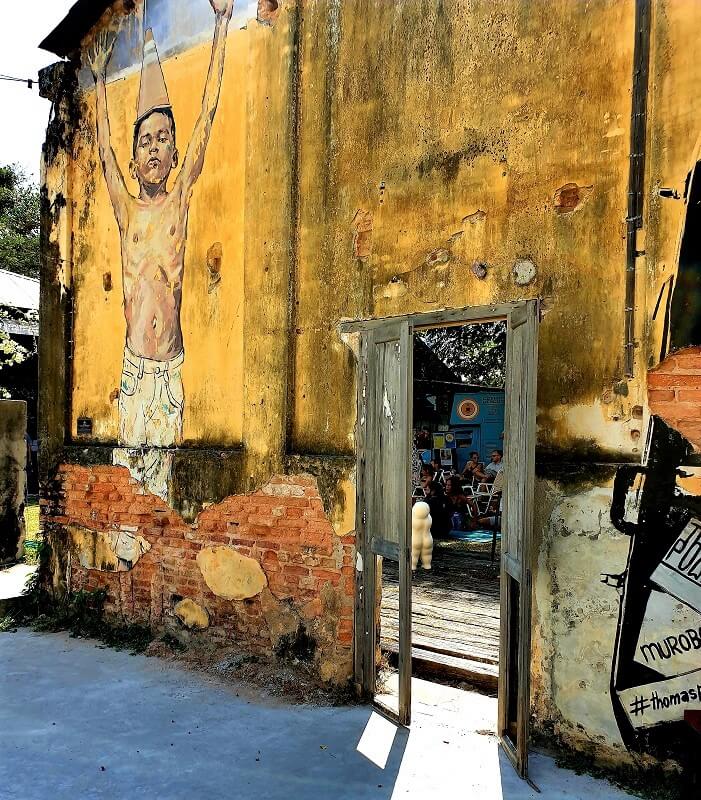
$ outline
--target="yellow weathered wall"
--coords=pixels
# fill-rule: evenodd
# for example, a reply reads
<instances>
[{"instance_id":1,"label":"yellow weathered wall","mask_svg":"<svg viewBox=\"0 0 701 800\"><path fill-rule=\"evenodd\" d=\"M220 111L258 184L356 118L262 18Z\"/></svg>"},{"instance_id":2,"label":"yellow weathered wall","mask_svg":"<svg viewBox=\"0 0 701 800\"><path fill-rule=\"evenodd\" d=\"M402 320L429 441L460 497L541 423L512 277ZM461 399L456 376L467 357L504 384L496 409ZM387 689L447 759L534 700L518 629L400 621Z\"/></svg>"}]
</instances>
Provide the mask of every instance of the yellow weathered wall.
<instances>
[{"instance_id":1,"label":"yellow weathered wall","mask_svg":"<svg viewBox=\"0 0 701 800\"><path fill-rule=\"evenodd\" d=\"M323 0L304 6L298 76L293 65L296 9L288 3L273 29L255 24L230 33L223 89L204 168L191 202L182 316L185 345L185 440L192 443L235 444L259 438L257 459L289 449L294 452L353 453L354 359L336 332L339 320L490 303L536 296L545 298L539 379L539 442L543 447L590 449L626 456L637 451L631 407L641 401L636 383L625 397L613 391L622 378L625 241L633 3L603 0L582 7L571 2L478 4L353 3ZM86 191L77 198L75 239L75 344L72 428L78 416L92 416L97 439L116 439L116 400L124 329L118 234L95 152L92 91L85 92L87 109L74 171ZM208 41L163 63L178 123L178 146L184 152L199 106L210 47ZM108 85L113 139L121 168L128 165L139 71ZM353 256L353 220L359 209L372 215L371 249L365 258ZM578 183L585 201L576 212L556 214L555 192L568 183ZM223 243L222 283L208 294L207 249L215 242ZM538 275L528 286L517 286L512 270L518 259L532 259ZM488 277L480 282L469 269L476 259L488 263ZM103 272L111 272L113 291L103 290ZM294 124L295 92L299 92L299 113Z\"/></svg>"},{"instance_id":2,"label":"yellow weathered wall","mask_svg":"<svg viewBox=\"0 0 701 800\"><path fill-rule=\"evenodd\" d=\"M540 444L567 450L577 443L623 454L632 451L630 412L635 392L624 401L611 390L622 377L625 241L634 3L604 0L591 3L390 3L329 1L309 4L304 17L302 64L299 295L296 341L293 446L303 451L350 450L353 414L353 365L349 353L338 347L335 324L342 317L379 316L543 296L548 310L541 330L539 380ZM352 221L359 208L373 215L372 254L363 261L354 258ZM587 201L579 211L558 216L553 206L556 189L570 182L592 189ZM538 277L527 287L516 286L511 271L519 257L534 261ZM488 277L480 282L469 271L474 259L488 262Z\"/></svg>"}]
</instances>

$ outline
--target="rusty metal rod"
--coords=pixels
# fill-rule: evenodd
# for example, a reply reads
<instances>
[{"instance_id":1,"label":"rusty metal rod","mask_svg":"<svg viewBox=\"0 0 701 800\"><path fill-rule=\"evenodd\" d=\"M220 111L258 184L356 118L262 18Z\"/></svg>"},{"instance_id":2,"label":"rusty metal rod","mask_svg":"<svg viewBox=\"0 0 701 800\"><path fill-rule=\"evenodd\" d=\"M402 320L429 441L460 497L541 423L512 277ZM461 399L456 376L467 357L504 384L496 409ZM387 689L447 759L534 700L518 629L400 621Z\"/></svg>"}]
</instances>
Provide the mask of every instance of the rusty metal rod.
<instances>
[{"instance_id":1,"label":"rusty metal rod","mask_svg":"<svg viewBox=\"0 0 701 800\"><path fill-rule=\"evenodd\" d=\"M651 23L651 0L635 0L635 38L633 62L633 87L630 148L629 185L626 242L626 266L624 320L624 361L626 377L632 377L634 373L636 266L637 250L637 232L643 225L644 190L647 122L647 102Z\"/></svg>"}]
</instances>

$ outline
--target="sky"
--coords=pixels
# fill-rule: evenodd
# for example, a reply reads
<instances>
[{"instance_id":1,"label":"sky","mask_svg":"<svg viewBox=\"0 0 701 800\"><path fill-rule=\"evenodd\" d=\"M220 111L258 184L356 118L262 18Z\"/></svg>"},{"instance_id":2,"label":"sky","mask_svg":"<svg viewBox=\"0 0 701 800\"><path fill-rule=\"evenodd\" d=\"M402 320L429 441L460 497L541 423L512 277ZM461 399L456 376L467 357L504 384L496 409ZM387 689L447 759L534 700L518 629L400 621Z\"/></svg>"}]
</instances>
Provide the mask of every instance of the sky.
<instances>
[{"instance_id":1,"label":"sky","mask_svg":"<svg viewBox=\"0 0 701 800\"><path fill-rule=\"evenodd\" d=\"M38 76L39 69L57 60L58 56L39 50L38 45L66 14L75 0L34 0L29 1L0 0L0 74L26 78ZM25 84L0 81L0 106L3 110L3 122L0 126L0 164L19 163L32 179L38 182L40 154L51 103L39 97L37 85L30 91Z\"/></svg>"},{"instance_id":2,"label":"sky","mask_svg":"<svg viewBox=\"0 0 701 800\"><path fill-rule=\"evenodd\" d=\"M59 60L57 56L39 49L38 45L65 15L76 0L0 0L0 74L24 78L37 78L39 69ZM18 163L33 180L38 182L40 155L50 108L50 102L39 97L37 85L31 90L24 84L0 80L0 106L3 110L3 122L0 126L0 164ZM188 29L193 27L194 11L209 24L213 19L209 5L205 0L197 0L200 5L189 11L191 0L180 0L183 6L178 18L181 22L187 10ZM237 0L233 25L243 25L247 19L255 18L256 0ZM168 39L166 30L159 45L162 52L167 51ZM152 10L157 16L162 0L151 0ZM154 25L157 20L147 22Z\"/></svg>"}]
</instances>

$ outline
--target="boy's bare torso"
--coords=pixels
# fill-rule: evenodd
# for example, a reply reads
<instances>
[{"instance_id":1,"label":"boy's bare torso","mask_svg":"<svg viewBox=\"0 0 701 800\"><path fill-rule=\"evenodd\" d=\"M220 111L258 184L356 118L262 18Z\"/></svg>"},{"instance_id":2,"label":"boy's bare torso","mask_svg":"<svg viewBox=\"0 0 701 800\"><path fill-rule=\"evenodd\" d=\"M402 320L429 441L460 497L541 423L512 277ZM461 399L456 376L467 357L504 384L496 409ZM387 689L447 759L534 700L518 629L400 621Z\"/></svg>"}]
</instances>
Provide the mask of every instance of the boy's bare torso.
<instances>
[{"instance_id":1,"label":"boy's bare torso","mask_svg":"<svg viewBox=\"0 0 701 800\"><path fill-rule=\"evenodd\" d=\"M175 139L175 125L151 30L146 32L142 70L142 90L148 50L151 75L145 82L153 89L154 54L162 87L156 93L162 103L146 107L146 113L138 116L130 174L140 183L138 198L128 191L111 144L106 89L106 68L114 48L117 34L112 30L103 30L97 35L89 56L90 65L95 79L98 151L120 233L127 348L136 356L165 362L183 353L183 338L180 317L189 200L194 185L202 171L204 158L219 97L223 73L227 30L232 15L234 0L208 0L215 16L211 58L202 99L202 110L196 122L183 163L169 193L166 188L171 170L180 164Z\"/></svg>"},{"instance_id":2,"label":"boy's bare torso","mask_svg":"<svg viewBox=\"0 0 701 800\"><path fill-rule=\"evenodd\" d=\"M166 361L180 354L184 348L180 317L187 221L187 212L172 194L163 194L149 201L130 197L127 213L127 223L121 235L121 247L127 346L135 355L160 361Z\"/></svg>"}]
</instances>

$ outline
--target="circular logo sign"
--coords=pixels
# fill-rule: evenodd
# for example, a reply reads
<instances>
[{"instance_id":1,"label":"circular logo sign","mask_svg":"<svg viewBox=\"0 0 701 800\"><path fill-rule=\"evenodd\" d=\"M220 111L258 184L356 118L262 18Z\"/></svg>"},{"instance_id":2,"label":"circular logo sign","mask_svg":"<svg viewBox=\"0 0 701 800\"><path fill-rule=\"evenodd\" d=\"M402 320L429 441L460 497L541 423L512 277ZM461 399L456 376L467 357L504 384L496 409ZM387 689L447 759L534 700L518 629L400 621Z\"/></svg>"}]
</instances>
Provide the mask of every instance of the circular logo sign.
<instances>
[{"instance_id":1,"label":"circular logo sign","mask_svg":"<svg viewBox=\"0 0 701 800\"><path fill-rule=\"evenodd\" d=\"M462 420L469 421L475 419L479 413L479 404L473 399L467 398L461 401L457 409L457 414Z\"/></svg>"}]
</instances>

